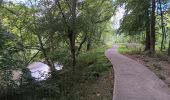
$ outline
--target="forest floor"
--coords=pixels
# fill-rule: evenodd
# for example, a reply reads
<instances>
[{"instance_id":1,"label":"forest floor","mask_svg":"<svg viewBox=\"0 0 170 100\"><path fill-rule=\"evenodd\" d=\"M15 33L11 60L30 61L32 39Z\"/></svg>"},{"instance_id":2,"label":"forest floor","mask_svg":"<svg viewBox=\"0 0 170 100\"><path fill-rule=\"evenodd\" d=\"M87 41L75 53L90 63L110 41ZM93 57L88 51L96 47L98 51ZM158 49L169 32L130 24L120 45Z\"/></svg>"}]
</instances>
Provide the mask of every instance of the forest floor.
<instances>
[{"instance_id":1,"label":"forest floor","mask_svg":"<svg viewBox=\"0 0 170 100\"><path fill-rule=\"evenodd\" d=\"M168 60L169 59L165 59L161 57L151 57L145 54L123 54L126 56L131 58L144 65L152 71L161 79L170 87L170 59Z\"/></svg>"},{"instance_id":2,"label":"forest floor","mask_svg":"<svg viewBox=\"0 0 170 100\"><path fill-rule=\"evenodd\" d=\"M112 100L113 88L113 72L111 67L110 69L104 72L102 72L96 81L88 83L88 82L81 84L82 89L85 94L83 95L85 95L83 99L83 97L80 99L85 100Z\"/></svg>"}]
</instances>

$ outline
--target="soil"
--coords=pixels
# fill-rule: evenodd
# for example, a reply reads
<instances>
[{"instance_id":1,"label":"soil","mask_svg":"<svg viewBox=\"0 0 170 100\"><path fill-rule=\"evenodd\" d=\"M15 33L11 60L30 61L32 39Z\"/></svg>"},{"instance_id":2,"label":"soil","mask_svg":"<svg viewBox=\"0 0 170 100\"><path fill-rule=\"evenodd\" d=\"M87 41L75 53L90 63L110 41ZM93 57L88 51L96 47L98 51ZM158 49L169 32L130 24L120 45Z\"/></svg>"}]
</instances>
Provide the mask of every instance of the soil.
<instances>
[{"instance_id":1,"label":"soil","mask_svg":"<svg viewBox=\"0 0 170 100\"><path fill-rule=\"evenodd\" d=\"M111 67L108 71L102 72L100 76L97 80L98 81L96 81L92 83L88 83L82 84L84 89L82 90L86 90L84 92L85 96L82 96L81 100L112 100L113 92L113 70ZM80 86L81 88L81 85Z\"/></svg>"}]
</instances>

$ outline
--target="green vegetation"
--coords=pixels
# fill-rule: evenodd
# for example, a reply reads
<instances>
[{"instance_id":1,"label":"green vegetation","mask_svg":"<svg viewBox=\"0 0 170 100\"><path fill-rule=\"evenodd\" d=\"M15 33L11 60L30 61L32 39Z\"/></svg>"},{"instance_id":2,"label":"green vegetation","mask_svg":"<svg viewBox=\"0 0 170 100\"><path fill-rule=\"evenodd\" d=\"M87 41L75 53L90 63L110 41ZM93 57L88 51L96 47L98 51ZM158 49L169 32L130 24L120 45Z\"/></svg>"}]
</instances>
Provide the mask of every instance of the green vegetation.
<instances>
[{"instance_id":1,"label":"green vegetation","mask_svg":"<svg viewBox=\"0 0 170 100\"><path fill-rule=\"evenodd\" d=\"M129 43L131 44L121 44L119 48L118 49L119 52L123 54L128 54L133 55L137 54L141 55L141 54L145 55L149 53L146 51L144 53L143 48L145 47L139 44L135 44ZM168 52L163 52L159 50L161 49L156 49L156 50L155 54L153 58L156 57L160 58L161 60L168 61L169 57L170 58L167 53Z\"/></svg>"},{"instance_id":2,"label":"green vegetation","mask_svg":"<svg viewBox=\"0 0 170 100\"><path fill-rule=\"evenodd\" d=\"M103 76L101 75L109 70L112 70L112 66L110 62L107 59L104 54L106 47L99 47L101 48L93 49L93 50L86 53L80 55L75 69L76 70L70 71L67 70L66 73L63 69L64 72L61 75L61 80L62 88L61 88L64 93L61 94L63 94L62 97L63 100L90 100L87 98L91 98L92 95L96 96L96 94L91 93L92 91L95 92L95 87L90 86L93 84L97 84L99 83L95 83ZM103 90L98 93L102 92L105 94L100 94L102 97L108 100L111 100L112 98L112 93L109 91L112 91L112 82L111 84L112 79L111 77L111 80L108 81L111 83L105 83L101 85L106 85L106 87L110 85L111 86L110 89L108 87L107 90ZM95 100L103 100L102 98L98 97L98 99L96 98L92 99ZM107 94L109 96L103 97L105 96L102 96ZM71 67L68 65L67 65L67 66ZM99 87L98 87L99 89L101 88ZM105 73L108 74L110 73Z\"/></svg>"},{"instance_id":3,"label":"green vegetation","mask_svg":"<svg viewBox=\"0 0 170 100\"><path fill-rule=\"evenodd\" d=\"M0 3L0 87L2 91L0 91L0 99L5 100L76 100L80 100L82 98L81 94L87 100L86 96L85 87L94 83L100 80L100 74L103 78L103 74L109 77L113 75L104 72L112 70L111 65L104 55L104 51L106 50L105 44L112 43L112 35L113 33L112 24L110 21L111 17L113 16L114 8L112 4L113 0L96 0L98 1L90 0L25 0L20 2L13 0L5 1L7 0L1 0ZM48 65L50 73L49 74L50 77L46 80L42 81L38 81L32 77L33 72L29 72L31 71L26 67L31 64L38 61ZM64 66L63 69L59 71L55 69L57 63L58 63ZM104 94L108 94L110 99L112 95L109 90L113 87L109 87ZM14 71L18 71L19 76L15 79ZM82 87L79 85L84 84ZM112 84L106 84L106 86Z\"/></svg>"},{"instance_id":4,"label":"green vegetation","mask_svg":"<svg viewBox=\"0 0 170 100\"><path fill-rule=\"evenodd\" d=\"M93 99L86 96L90 92L92 96L94 94L90 91L87 86L97 86L95 82L100 82L99 86L103 84L110 85L99 80L105 75L109 77L112 75L105 73L111 70L111 65L104 55L104 51L108 48L112 47L113 41L116 43L122 43L118 51L122 53L132 53L139 54L144 51L148 55L153 57L155 56L164 58L168 59L167 55L170 55L170 30L169 32L170 25L169 0L143 0L142 2L138 2L135 0L21 0L21 2L10 0L0 0L0 87L2 91L0 91L0 99L5 100L55 100L53 99L62 100L94 100L95 96L99 100L110 100L111 98L110 89L104 90L97 94L94 88L95 95ZM40 61L49 66L49 76L47 80L39 81L32 77L31 73L27 66L38 61ZM113 24L116 19L113 15L121 9L124 9L123 17L120 21L120 26L118 29L114 29ZM56 63L60 64L64 66L62 70L56 70ZM15 75L12 73L17 70L19 75L18 79L14 79ZM109 94L104 97L99 98L103 94ZM109 81L107 77L105 81Z\"/></svg>"},{"instance_id":5,"label":"green vegetation","mask_svg":"<svg viewBox=\"0 0 170 100\"><path fill-rule=\"evenodd\" d=\"M158 49L162 52L165 52L170 55L170 50L169 25L169 1L167 0L145 0L142 2L138 2L135 0L121 1L123 0L116 0L117 4L117 8L121 7L124 8L125 12L119 28L116 32L122 35L123 35L124 39L123 40L120 36L120 41L126 43L124 42L133 43L139 43L144 45L145 47L143 51L146 51L149 55L154 56L156 52L157 48Z\"/></svg>"},{"instance_id":6,"label":"green vegetation","mask_svg":"<svg viewBox=\"0 0 170 100\"><path fill-rule=\"evenodd\" d=\"M105 46L102 46L102 47L94 49L85 53L80 54L78 58L77 65L75 66L75 70L73 70L66 67L71 67L71 63L67 65L66 64L64 69L58 73L58 78L56 79L49 79L45 81L34 83L15 89L11 89L2 94L1 95L1 99L4 100L55 100L83 100L88 100L88 98L94 98L93 100L104 100L102 99L112 100L112 88L113 82L112 77L113 79L112 65L107 59L104 54L105 50L109 47ZM105 79L106 83L100 82L101 78ZM106 90L102 90L102 86L107 88ZM97 86L100 84L101 88ZM99 92L100 96L98 98L98 94ZM92 87L95 86L99 88Z\"/></svg>"},{"instance_id":7,"label":"green vegetation","mask_svg":"<svg viewBox=\"0 0 170 100\"><path fill-rule=\"evenodd\" d=\"M119 52L122 53L122 54L132 52L125 46L127 45L120 45L120 47L118 49Z\"/></svg>"},{"instance_id":8,"label":"green vegetation","mask_svg":"<svg viewBox=\"0 0 170 100\"><path fill-rule=\"evenodd\" d=\"M119 48L118 49L119 52L123 54L138 54L142 53L143 47L142 45L138 44L121 44Z\"/></svg>"}]
</instances>

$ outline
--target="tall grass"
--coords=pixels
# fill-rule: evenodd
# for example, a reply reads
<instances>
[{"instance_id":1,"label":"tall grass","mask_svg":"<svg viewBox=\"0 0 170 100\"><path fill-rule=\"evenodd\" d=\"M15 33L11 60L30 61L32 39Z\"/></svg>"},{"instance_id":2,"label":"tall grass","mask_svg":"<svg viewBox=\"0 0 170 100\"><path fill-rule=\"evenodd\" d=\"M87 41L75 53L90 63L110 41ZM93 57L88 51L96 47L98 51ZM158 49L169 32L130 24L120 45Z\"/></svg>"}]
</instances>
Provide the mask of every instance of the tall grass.
<instances>
[{"instance_id":1,"label":"tall grass","mask_svg":"<svg viewBox=\"0 0 170 100\"><path fill-rule=\"evenodd\" d=\"M121 44L118 50L120 53L125 54L125 53L128 54L140 54L144 49L143 45L134 43L129 43L127 44Z\"/></svg>"}]
</instances>

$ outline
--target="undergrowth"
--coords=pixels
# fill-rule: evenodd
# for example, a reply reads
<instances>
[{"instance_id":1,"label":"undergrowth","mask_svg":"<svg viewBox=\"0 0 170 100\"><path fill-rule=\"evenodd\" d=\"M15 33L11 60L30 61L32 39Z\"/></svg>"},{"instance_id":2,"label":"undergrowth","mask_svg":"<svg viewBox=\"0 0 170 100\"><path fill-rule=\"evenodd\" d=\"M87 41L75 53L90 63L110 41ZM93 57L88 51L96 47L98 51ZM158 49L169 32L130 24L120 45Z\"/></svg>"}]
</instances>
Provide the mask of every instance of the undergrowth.
<instances>
[{"instance_id":1,"label":"undergrowth","mask_svg":"<svg viewBox=\"0 0 170 100\"><path fill-rule=\"evenodd\" d=\"M89 86L98 81L98 80L101 76L103 72L110 70L112 67L111 63L108 61L104 54L105 50L109 47L105 46L101 46L103 47L96 48L89 51L85 53L81 53L77 58L77 65L75 66L71 66L71 63L67 62L64 66L63 70L57 73L57 78L53 79L49 79L45 81L35 83L24 86L11 89L12 88L7 89L7 91L0 94L0 100L88 100L87 96L89 92L88 87ZM109 94L110 97L106 97L108 98L112 98L112 94L109 89L107 89L105 94ZM96 90L94 89L90 88L94 91ZM101 100L103 100L102 97ZM108 84L103 84L106 85Z\"/></svg>"},{"instance_id":2,"label":"undergrowth","mask_svg":"<svg viewBox=\"0 0 170 100\"><path fill-rule=\"evenodd\" d=\"M130 44L121 44L119 48L118 49L119 52L123 54L136 54L141 55L139 54L143 55L146 55L151 56L147 53L149 52L144 52L144 47L142 45ZM156 52L154 56L152 57L155 58L153 57L158 58L161 60L170 62L170 58L167 53L166 51L161 51L158 49L156 49Z\"/></svg>"},{"instance_id":3,"label":"undergrowth","mask_svg":"<svg viewBox=\"0 0 170 100\"><path fill-rule=\"evenodd\" d=\"M142 52L143 48L143 46L138 44L121 44L119 48L118 49L119 52L123 54L140 54Z\"/></svg>"},{"instance_id":4,"label":"undergrowth","mask_svg":"<svg viewBox=\"0 0 170 100\"><path fill-rule=\"evenodd\" d=\"M99 77L100 77L102 72L106 71L110 68L112 67L111 63L108 61L104 54L105 51L107 47L99 47L101 48L94 49L86 53L80 54L78 58L77 65L75 66L75 70L63 72L63 73L61 76L61 80L62 87L61 89L63 90L61 94L62 94L62 100L87 100L87 90L89 90L85 88L87 87L86 85L92 84L96 81L97 81Z\"/></svg>"}]
</instances>

